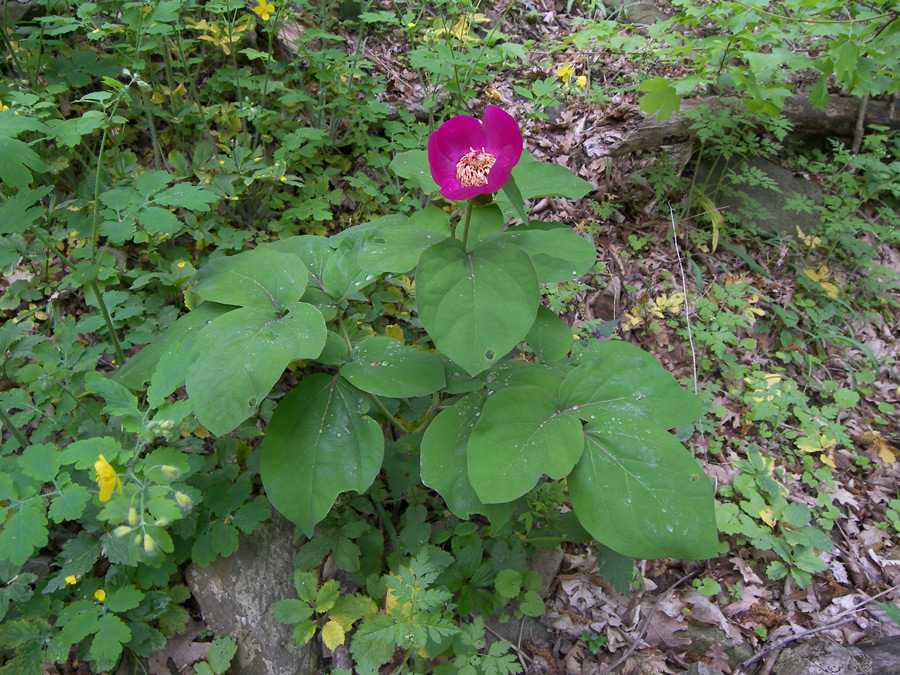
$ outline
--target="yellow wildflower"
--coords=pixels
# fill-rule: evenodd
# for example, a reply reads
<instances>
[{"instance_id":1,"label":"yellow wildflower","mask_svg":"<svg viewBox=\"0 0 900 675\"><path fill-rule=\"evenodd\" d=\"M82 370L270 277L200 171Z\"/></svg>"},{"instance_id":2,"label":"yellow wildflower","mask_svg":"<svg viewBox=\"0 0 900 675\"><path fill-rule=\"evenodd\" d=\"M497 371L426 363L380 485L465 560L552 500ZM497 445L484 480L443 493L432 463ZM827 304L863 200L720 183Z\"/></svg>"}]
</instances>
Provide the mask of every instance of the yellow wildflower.
<instances>
[{"instance_id":1,"label":"yellow wildflower","mask_svg":"<svg viewBox=\"0 0 900 675\"><path fill-rule=\"evenodd\" d=\"M9 109L9 106L6 105L1 102L3 101L0 101L0 111L5 111Z\"/></svg>"},{"instance_id":2,"label":"yellow wildflower","mask_svg":"<svg viewBox=\"0 0 900 675\"><path fill-rule=\"evenodd\" d=\"M567 83L569 79L575 72L574 68L569 62L565 62L556 72L557 77L558 77L565 83Z\"/></svg>"},{"instance_id":3,"label":"yellow wildflower","mask_svg":"<svg viewBox=\"0 0 900 675\"><path fill-rule=\"evenodd\" d=\"M275 12L275 6L265 0L258 0L258 4L253 11L264 21L268 21L271 14Z\"/></svg>"},{"instance_id":4,"label":"yellow wildflower","mask_svg":"<svg viewBox=\"0 0 900 675\"><path fill-rule=\"evenodd\" d=\"M576 85L583 91L586 89L587 79L586 75L581 75L576 77Z\"/></svg>"},{"instance_id":5,"label":"yellow wildflower","mask_svg":"<svg viewBox=\"0 0 900 675\"><path fill-rule=\"evenodd\" d=\"M93 596L96 600L100 602L104 602L106 598L106 593L104 589L99 589L94 592Z\"/></svg>"},{"instance_id":6,"label":"yellow wildflower","mask_svg":"<svg viewBox=\"0 0 900 675\"><path fill-rule=\"evenodd\" d=\"M101 453L98 460L95 464L96 479L100 488L100 493L99 498L101 502L108 502L115 488L118 487L119 492L122 493L122 484L114 469L107 461Z\"/></svg>"},{"instance_id":7,"label":"yellow wildflower","mask_svg":"<svg viewBox=\"0 0 900 675\"><path fill-rule=\"evenodd\" d=\"M70 575L65 577L65 583L69 585L75 585L77 581L77 579L75 575Z\"/></svg>"}]
</instances>

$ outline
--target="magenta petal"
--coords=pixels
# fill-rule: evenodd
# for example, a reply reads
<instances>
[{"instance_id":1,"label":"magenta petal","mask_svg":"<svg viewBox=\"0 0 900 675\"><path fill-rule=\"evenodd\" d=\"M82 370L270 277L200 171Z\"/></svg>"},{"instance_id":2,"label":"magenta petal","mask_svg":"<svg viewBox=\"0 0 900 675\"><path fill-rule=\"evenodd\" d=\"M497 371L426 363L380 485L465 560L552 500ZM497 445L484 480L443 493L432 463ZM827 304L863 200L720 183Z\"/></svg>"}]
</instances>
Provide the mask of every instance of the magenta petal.
<instances>
[{"instance_id":1,"label":"magenta petal","mask_svg":"<svg viewBox=\"0 0 900 675\"><path fill-rule=\"evenodd\" d=\"M449 185L442 188L440 192L443 197L449 200L456 201L461 201L468 200L483 194L487 194L491 193L490 184L483 186L461 186L458 181L454 186Z\"/></svg>"},{"instance_id":2,"label":"magenta petal","mask_svg":"<svg viewBox=\"0 0 900 675\"><path fill-rule=\"evenodd\" d=\"M456 166L461 157L469 152L471 148L480 148L485 146L485 136L480 123L474 117L460 115L452 118L443 124L430 136L428 146L428 156L432 177L439 185L443 186L456 180Z\"/></svg>"},{"instance_id":3,"label":"magenta petal","mask_svg":"<svg viewBox=\"0 0 900 675\"><path fill-rule=\"evenodd\" d=\"M488 106L484 115L483 126L486 139L485 150L499 158L501 154L509 153L512 158L513 166L517 163L521 155L523 147L523 138L518 125L513 117L501 109L495 106Z\"/></svg>"}]
</instances>

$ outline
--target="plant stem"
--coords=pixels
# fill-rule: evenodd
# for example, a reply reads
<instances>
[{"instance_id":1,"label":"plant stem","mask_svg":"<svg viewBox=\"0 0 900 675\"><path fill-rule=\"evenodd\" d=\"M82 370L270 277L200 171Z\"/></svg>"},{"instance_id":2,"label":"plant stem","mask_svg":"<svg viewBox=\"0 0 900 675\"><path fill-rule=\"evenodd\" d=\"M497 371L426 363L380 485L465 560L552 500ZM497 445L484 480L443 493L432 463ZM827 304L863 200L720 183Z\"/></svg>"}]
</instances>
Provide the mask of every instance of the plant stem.
<instances>
[{"instance_id":1,"label":"plant stem","mask_svg":"<svg viewBox=\"0 0 900 675\"><path fill-rule=\"evenodd\" d=\"M114 350L120 366L124 364L127 359L119 342L112 320L105 303L102 298L99 286L96 280L93 280L88 283L88 287L93 291L98 301L98 305L100 309L107 327L110 339L113 345Z\"/></svg>"},{"instance_id":2,"label":"plant stem","mask_svg":"<svg viewBox=\"0 0 900 675\"><path fill-rule=\"evenodd\" d=\"M465 218L464 223L464 227L462 239L462 243L465 250L467 243L467 239L472 211L474 206L474 200L468 200L467 202Z\"/></svg>"},{"instance_id":3,"label":"plant stem","mask_svg":"<svg viewBox=\"0 0 900 675\"><path fill-rule=\"evenodd\" d=\"M139 93L143 106L148 125L150 131L153 149L154 161L154 167L157 171L161 170L160 153L160 147L153 119L149 107L147 98L143 90L139 88Z\"/></svg>"},{"instance_id":4,"label":"plant stem","mask_svg":"<svg viewBox=\"0 0 900 675\"><path fill-rule=\"evenodd\" d=\"M389 422L402 434L408 434L409 432L387 409L381 401L380 398L373 394L369 393L369 395L376 407Z\"/></svg>"},{"instance_id":5,"label":"plant stem","mask_svg":"<svg viewBox=\"0 0 900 675\"><path fill-rule=\"evenodd\" d=\"M28 441L22 433L14 425L11 419L5 411L0 407L0 420L10 433L12 437L16 440L23 449L29 446Z\"/></svg>"},{"instance_id":6,"label":"plant stem","mask_svg":"<svg viewBox=\"0 0 900 675\"><path fill-rule=\"evenodd\" d=\"M387 531L392 547L394 551L400 551L400 547L395 527L394 526L384 508L380 502L376 500L372 500L375 507L384 526Z\"/></svg>"}]
</instances>

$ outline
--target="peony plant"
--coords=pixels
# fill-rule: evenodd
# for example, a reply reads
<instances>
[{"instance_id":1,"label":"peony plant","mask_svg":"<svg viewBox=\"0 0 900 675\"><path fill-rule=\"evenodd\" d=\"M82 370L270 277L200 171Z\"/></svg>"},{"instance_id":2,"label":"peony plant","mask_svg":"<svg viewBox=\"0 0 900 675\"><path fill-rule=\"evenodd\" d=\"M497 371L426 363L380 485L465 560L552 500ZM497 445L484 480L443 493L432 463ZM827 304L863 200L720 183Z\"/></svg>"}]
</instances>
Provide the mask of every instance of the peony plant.
<instances>
[{"instance_id":1,"label":"peony plant","mask_svg":"<svg viewBox=\"0 0 900 675\"><path fill-rule=\"evenodd\" d=\"M577 278L593 268L595 245L564 224L529 220L526 200L554 196L580 200L592 186L559 165L538 162L523 151L522 133L511 115L491 105L480 120L464 114L449 119L430 136L427 150L398 154L392 168L438 202L408 215L390 214L330 237L296 236L210 262L197 273L188 299L193 309L155 342L133 357L116 375L122 383L139 390L149 383L155 401L163 400L184 383L193 415L218 436L256 422L262 404L277 388L276 406L266 413L259 468L269 501L309 537L343 493L367 491L391 453L418 453L421 483L441 496L450 512L463 519L481 513L498 525L509 519L519 501L544 480L564 481L577 520L592 537L622 556L704 558L717 554L712 487L691 455L670 431L693 423L702 412L699 399L679 386L652 356L627 342L574 340L566 324L540 303L542 288Z\"/></svg>"}]
</instances>

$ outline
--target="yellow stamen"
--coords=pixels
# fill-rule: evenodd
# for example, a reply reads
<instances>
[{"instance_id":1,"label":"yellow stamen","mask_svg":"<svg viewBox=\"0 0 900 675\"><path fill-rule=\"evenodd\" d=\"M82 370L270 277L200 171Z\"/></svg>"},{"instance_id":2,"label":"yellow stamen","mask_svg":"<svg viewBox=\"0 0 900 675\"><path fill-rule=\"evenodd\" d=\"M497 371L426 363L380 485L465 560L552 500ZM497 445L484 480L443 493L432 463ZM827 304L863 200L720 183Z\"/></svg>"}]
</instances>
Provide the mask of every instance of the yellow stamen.
<instances>
[{"instance_id":1,"label":"yellow stamen","mask_svg":"<svg viewBox=\"0 0 900 675\"><path fill-rule=\"evenodd\" d=\"M479 150L470 147L470 152L466 153L459 161L456 166L456 177L464 187L469 187L476 186L480 187L488 184L488 177L491 167L495 164L496 160L495 156L485 151L483 147Z\"/></svg>"}]
</instances>

